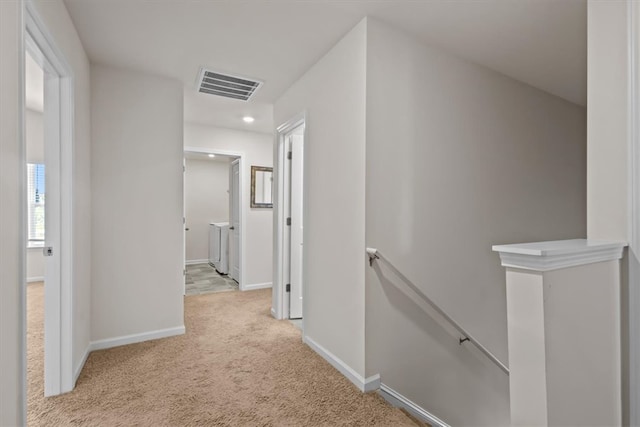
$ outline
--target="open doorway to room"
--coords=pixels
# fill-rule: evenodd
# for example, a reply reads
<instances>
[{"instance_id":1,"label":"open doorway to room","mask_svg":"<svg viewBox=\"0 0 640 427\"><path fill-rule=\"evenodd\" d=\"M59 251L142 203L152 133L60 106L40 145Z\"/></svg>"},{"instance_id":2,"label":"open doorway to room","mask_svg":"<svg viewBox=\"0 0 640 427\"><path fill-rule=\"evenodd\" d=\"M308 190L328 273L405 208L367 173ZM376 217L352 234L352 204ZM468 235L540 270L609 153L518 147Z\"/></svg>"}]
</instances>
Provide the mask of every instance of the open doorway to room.
<instances>
[{"instance_id":1,"label":"open doorway to room","mask_svg":"<svg viewBox=\"0 0 640 427\"><path fill-rule=\"evenodd\" d=\"M237 290L242 289L243 264L242 259L242 236L244 228L242 219L240 173L242 158L241 153L228 153L190 150L185 150L184 171L185 277L185 295L194 295Z\"/></svg>"},{"instance_id":2,"label":"open doorway to room","mask_svg":"<svg viewBox=\"0 0 640 427\"><path fill-rule=\"evenodd\" d=\"M45 349L44 345L45 313L44 295L45 277L45 258L44 254L45 234L45 212L46 192L44 138L44 71L35 61L29 52L25 53L25 136L27 184L27 218L26 296L27 320L27 392L44 394L44 359Z\"/></svg>"},{"instance_id":3,"label":"open doorway to room","mask_svg":"<svg viewBox=\"0 0 640 427\"><path fill-rule=\"evenodd\" d=\"M305 120L303 114L280 126L277 131L277 193L276 200L277 206L275 224L276 236L275 240L276 250L275 264L276 281L273 291L273 312L276 318L292 320L299 328L303 329L303 293L304 205L304 162Z\"/></svg>"},{"instance_id":4,"label":"open doorway to room","mask_svg":"<svg viewBox=\"0 0 640 427\"><path fill-rule=\"evenodd\" d=\"M28 394L58 395L73 390L77 376L73 366L73 326L72 322L73 296L72 220L73 100L73 80L70 66L52 40L31 4L27 3L25 9L25 99L24 105L25 131L24 145L25 157L24 199L27 226L23 232L27 258L26 313L26 373Z\"/></svg>"}]
</instances>

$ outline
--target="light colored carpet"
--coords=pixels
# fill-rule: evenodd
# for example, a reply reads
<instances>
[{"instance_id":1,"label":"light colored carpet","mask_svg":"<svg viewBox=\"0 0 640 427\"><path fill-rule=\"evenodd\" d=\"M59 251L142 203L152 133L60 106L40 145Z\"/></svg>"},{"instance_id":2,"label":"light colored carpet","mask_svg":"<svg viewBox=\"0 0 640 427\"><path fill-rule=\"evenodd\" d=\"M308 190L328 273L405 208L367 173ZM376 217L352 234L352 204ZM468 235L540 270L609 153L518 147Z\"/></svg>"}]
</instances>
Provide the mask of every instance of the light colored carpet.
<instances>
[{"instance_id":1,"label":"light colored carpet","mask_svg":"<svg viewBox=\"0 0 640 427\"><path fill-rule=\"evenodd\" d=\"M271 290L207 294L185 298L186 335L94 352L90 355L73 392L52 398L43 398L43 317L43 285L30 284L28 288L28 422L30 426L282 426L417 426L414 422L399 410L390 406L376 394L363 394L324 360L301 342L300 331L288 321L275 321L269 314Z\"/></svg>"}]
</instances>

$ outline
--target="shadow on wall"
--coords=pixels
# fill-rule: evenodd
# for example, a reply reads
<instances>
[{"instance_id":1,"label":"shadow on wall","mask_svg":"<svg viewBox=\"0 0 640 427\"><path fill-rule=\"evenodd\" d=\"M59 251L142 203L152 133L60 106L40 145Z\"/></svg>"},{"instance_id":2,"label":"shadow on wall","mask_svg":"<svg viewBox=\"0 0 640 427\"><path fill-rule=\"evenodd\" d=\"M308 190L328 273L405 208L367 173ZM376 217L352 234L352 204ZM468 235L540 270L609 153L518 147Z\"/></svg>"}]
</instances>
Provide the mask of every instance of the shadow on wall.
<instances>
[{"instance_id":1,"label":"shadow on wall","mask_svg":"<svg viewBox=\"0 0 640 427\"><path fill-rule=\"evenodd\" d=\"M389 303L396 309L396 313L400 313L414 325L436 341L440 345L440 350L444 350L450 358L459 359L461 368L467 371L463 372L458 371L456 375L476 375L480 368L498 369L481 353L474 347L470 347L466 344L460 344L459 340L462 336L453 326L436 311L426 303L422 303L419 298L412 289L393 273L380 267L379 263L375 262L372 267L380 283L380 287ZM396 359L402 361L402 354L398 353ZM393 331L399 334L403 331Z\"/></svg>"}]
</instances>

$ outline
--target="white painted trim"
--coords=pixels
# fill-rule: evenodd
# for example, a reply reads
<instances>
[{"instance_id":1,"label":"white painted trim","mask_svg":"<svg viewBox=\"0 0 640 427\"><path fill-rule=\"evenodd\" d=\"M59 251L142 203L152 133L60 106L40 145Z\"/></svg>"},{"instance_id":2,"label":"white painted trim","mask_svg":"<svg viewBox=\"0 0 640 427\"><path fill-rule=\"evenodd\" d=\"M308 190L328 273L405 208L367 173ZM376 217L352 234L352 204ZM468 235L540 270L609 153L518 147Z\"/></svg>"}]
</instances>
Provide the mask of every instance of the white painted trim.
<instances>
[{"instance_id":1,"label":"white painted trim","mask_svg":"<svg viewBox=\"0 0 640 427\"><path fill-rule=\"evenodd\" d=\"M628 262L629 269L628 282L629 293L628 297L629 337L629 423L633 426L640 426L640 273L638 264L640 263L640 116L640 62L640 56L638 40L640 36L640 8L636 1L629 1L627 5L628 20L629 92L628 120L629 124L628 147L628 236L629 241Z\"/></svg>"},{"instance_id":2,"label":"white painted trim","mask_svg":"<svg viewBox=\"0 0 640 427\"><path fill-rule=\"evenodd\" d=\"M284 148L284 138L287 133L304 124L304 145L308 144L307 117L305 110L280 125L276 129L274 145L274 167L273 212L274 235L273 244L273 282L272 313L276 319L284 319L289 317L287 298L283 276L284 240L286 215L284 211L284 178L286 150ZM303 221L307 221L306 214L306 204L307 198L303 200ZM305 175L303 185L305 194L308 182ZM305 311L305 301L303 297L303 314ZM303 295L306 294L305 286L303 281ZM303 257L303 276L305 270ZM303 241L307 237L303 234ZM307 232L305 227L303 233ZM305 157L308 151L305 150Z\"/></svg>"},{"instance_id":3,"label":"white painted trim","mask_svg":"<svg viewBox=\"0 0 640 427\"><path fill-rule=\"evenodd\" d=\"M281 224L285 216L284 209L284 196L282 189L284 186L284 161L283 134L276 133L274 144L273 175L273 213L273 275L272 302L271 312L275 319L285 319L284 306L285 308L284 296L282 295L283 279L284 234Z\"/></svg>"},{"instance_id":4,"label":"white painted trim","mask_svg":"<svg viewBox=\"0 0 640 427\"><path fill-rule=\"evenodd\" d=\"M303 337L303 342L306 344L336 369L357 387L361 392L370 392L379 389L380 385L380 378L379 374L374 375L367 378L366 379L354 370L343 361L309 337L305 335Z\"/></svg>"},{"instance_id":5,"label":"white painted trim","mask_svg":"<svg viewBox=\"0 0 640 427\"><path fill-rule=\"evenodd\" d=\"M374 375L366 378L364 382L364 387L363 392L370 392L377 391L380 387L381 381L379 373Z\"/></svg>"},{"instance_id":6,"label":"white painted trim","mask_svg":"<svg viewBox=\"0 0 640 427\"><path fill-rule=\"evenodd\" d=\"M90 353L97 350L100 350L152 340L170 337L184 334L186 330L184 326L181 327L171 328L144 333L128 335L115 338L100 340L92 342L86 348L81 359L74 370L74 387L88 358Z\"/></svg>"},{"instance_id":7,"label":"white painted trim","mask_svg":"<svg viewBox=\"0 0 640 427\"><path fill-rule=\"evenodd\" d=\"M55 230L59 240L54 242L55 273L55 280L50 280L48 298L45 298L45 395L49 396L64 393L72 390L74 386L73 347L73 314L74 310L73 255L73 174L74 118L74 78L72 70L31 0L26 0L24 4L24 32L25 46L48 74L56 77L45 80L45 89L50 100L45 106L45 124L48 115L57 119L50 121L54 126L46 131L55 141L59 164L55 172L59 179L60 204L59 209L59 230ZM26 242L26 230L24 230L24 239ZM24 98L21 107L24 109Z\"/></svg>"},{"instance_id":8,"label":"white painted trim","mask_svg":"<svg viewBox=\"0 0 640 427\"><path fill-rule=\"evenodd\" d=\"M206 147L194 147L186 146L182 149L184 153L194 153L215 154L238 157L240 166L239 187L240 209L240 219L241 223L240 230L240 255L239 290L245 290L246 249L246 235L247 213L249 209L248 202L245 209L245 196L244 188L246 177L250 171L248 163L244 152L224 150Z\"/></svg>"},{"instance_id":9,"label":"white painted trim","mask_svg":"<svg viewBox=\"0 0 640 427\"><path fill-rule=\"evenodd\" d=\"M395 407L403 408L413 416L432 425L434 427L449 427L449 425L402 395L396 391L384 384L380 384L379 394L388 402Z\"/></svg>"},{"instance_id":10,"label":"white painted trim","mask_svg":"<svg viewBox=\"0 0 640 427\"><path fill-rule=\"evenodd\" d=\"M195 260L188 260L186 261L186 265L204 264L204 263L208 264L210 260L206 259L197 259Z\"/></svg>"},{"instance_id":11,"label":"white painted trim","mask_svg":"<svg viewBox=\"0 0 640 427\"><path fill-rule=\"evenodd\" d=\"M638 115L640 111L640 69L640 56L638 50L640 46L637 41L637 37L640 37L640 8L636 2L632 1L627 3L628 7L629 70L629 120L628 157L629 184L628 188L629 212L628 218L629 242L631 249L637 249L640 244L640 119Z\"/></svg>"},{"instance_id":12,"label":"white painted trim","mask_svg":"<svg viewBox=\"0 0 640 427\"><path fill-rule=\"evenodd\" d=\"M261 289L270 288L271 288L273 283L269 282L267 283L262 283L246 285L242 291L248 291Z\"/></svg>"},{"instance_id":13,"label":"white painted trim","mask_svg":"<svg viewBox=\"0 0 640 427\"><path fill-rule=\"evenodd\" d=\"M20 7L20 23L21 33L19 37L18 53L19 59L18 69L19 71L18 80L20 95L18 110L19 127L17 135L21 142L19 149L19 159L22 170L18 183L20 198L19 216L17 225L21 231L18 261L18 276L20 281L24 280L26 276L28 227L27 226L27 178L25 112L26 101L25 96L25 58L26 40L25 32L26 8L23 1ZM26 286L19 286L19 313L20 353L19 367L21 374L19 384L18 403L20 412L17 421L20 425L27 425L27 331Z\"/></svg>"},{"instance_id":14,"label":"white painted trim","mask_svg":"<svg viewBox=\"0 0 640 427\"><path fill-rule=\"evenodd\" d=\"M572 267L599 262L621 259L626 242L620 242L604 241L585 239L570 240L503 245L494 245L492 250L500 253L502 266L506 267L538 271L542 272Z\"/></svg>"},{"instance_id":15,"label":"white painted trim","mask_svg":"<svg viewBox=\"0 0 640 427\"><path fill-rule=\"evenodd\" d=\"M90 343L85 350L81 359L75 368L74 373L74 388L79 376L86 362L91 351L91 343Z\"/></svg>"},{"instance_id":16,"label":"white painted trim","mask_svg":"<svg viewBox=\"0 0 640 427\"><path fill-rule=\"evenodd\" d=\"M101 350L126 345L164 338L185 334L186 330L184 325L177 327L159 330L110 338L91 342L89 351Z\"/></svg>"},{"instance_id":17,"label":"white painted trim","mask_svg":"<svg viewBox=\"0 0 640 427\"><path fill-rule=\"evenodd\" d=\"M46 279L42 276L38 277L31 277L26 279L26 282L28 283L41 282L42 282Z\"/></svg>"}]
</instances>

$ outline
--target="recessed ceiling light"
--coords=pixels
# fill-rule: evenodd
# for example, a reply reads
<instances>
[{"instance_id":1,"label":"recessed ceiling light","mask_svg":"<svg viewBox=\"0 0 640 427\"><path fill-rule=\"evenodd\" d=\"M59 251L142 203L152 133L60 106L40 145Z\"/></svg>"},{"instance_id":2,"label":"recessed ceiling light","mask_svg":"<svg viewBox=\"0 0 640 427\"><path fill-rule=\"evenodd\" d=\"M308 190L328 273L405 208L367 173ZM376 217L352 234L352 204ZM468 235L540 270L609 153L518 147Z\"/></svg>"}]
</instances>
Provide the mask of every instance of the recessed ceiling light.
<instances>
[{"instance_id":1,"label":"recessed ceiling light","mask_svg":"<svg viewBox=\"0 0 640 427\"><path fill-rule=\"evenodd\" d=\"M215 154L208 154L208 157L213 158L215 157Z\"/></svg>"},{"instance_id":2,"label":"recessed ceiling light","mask_svg":"<svg viewBox=\"0 0 640 427\"><path fill-rule=\"evenodd\" d=\"M255 119L253 117L249 116L245 116L244 118L243 116L243 121L246 123L253 123Z\"/></svg>"}]
</instances>

